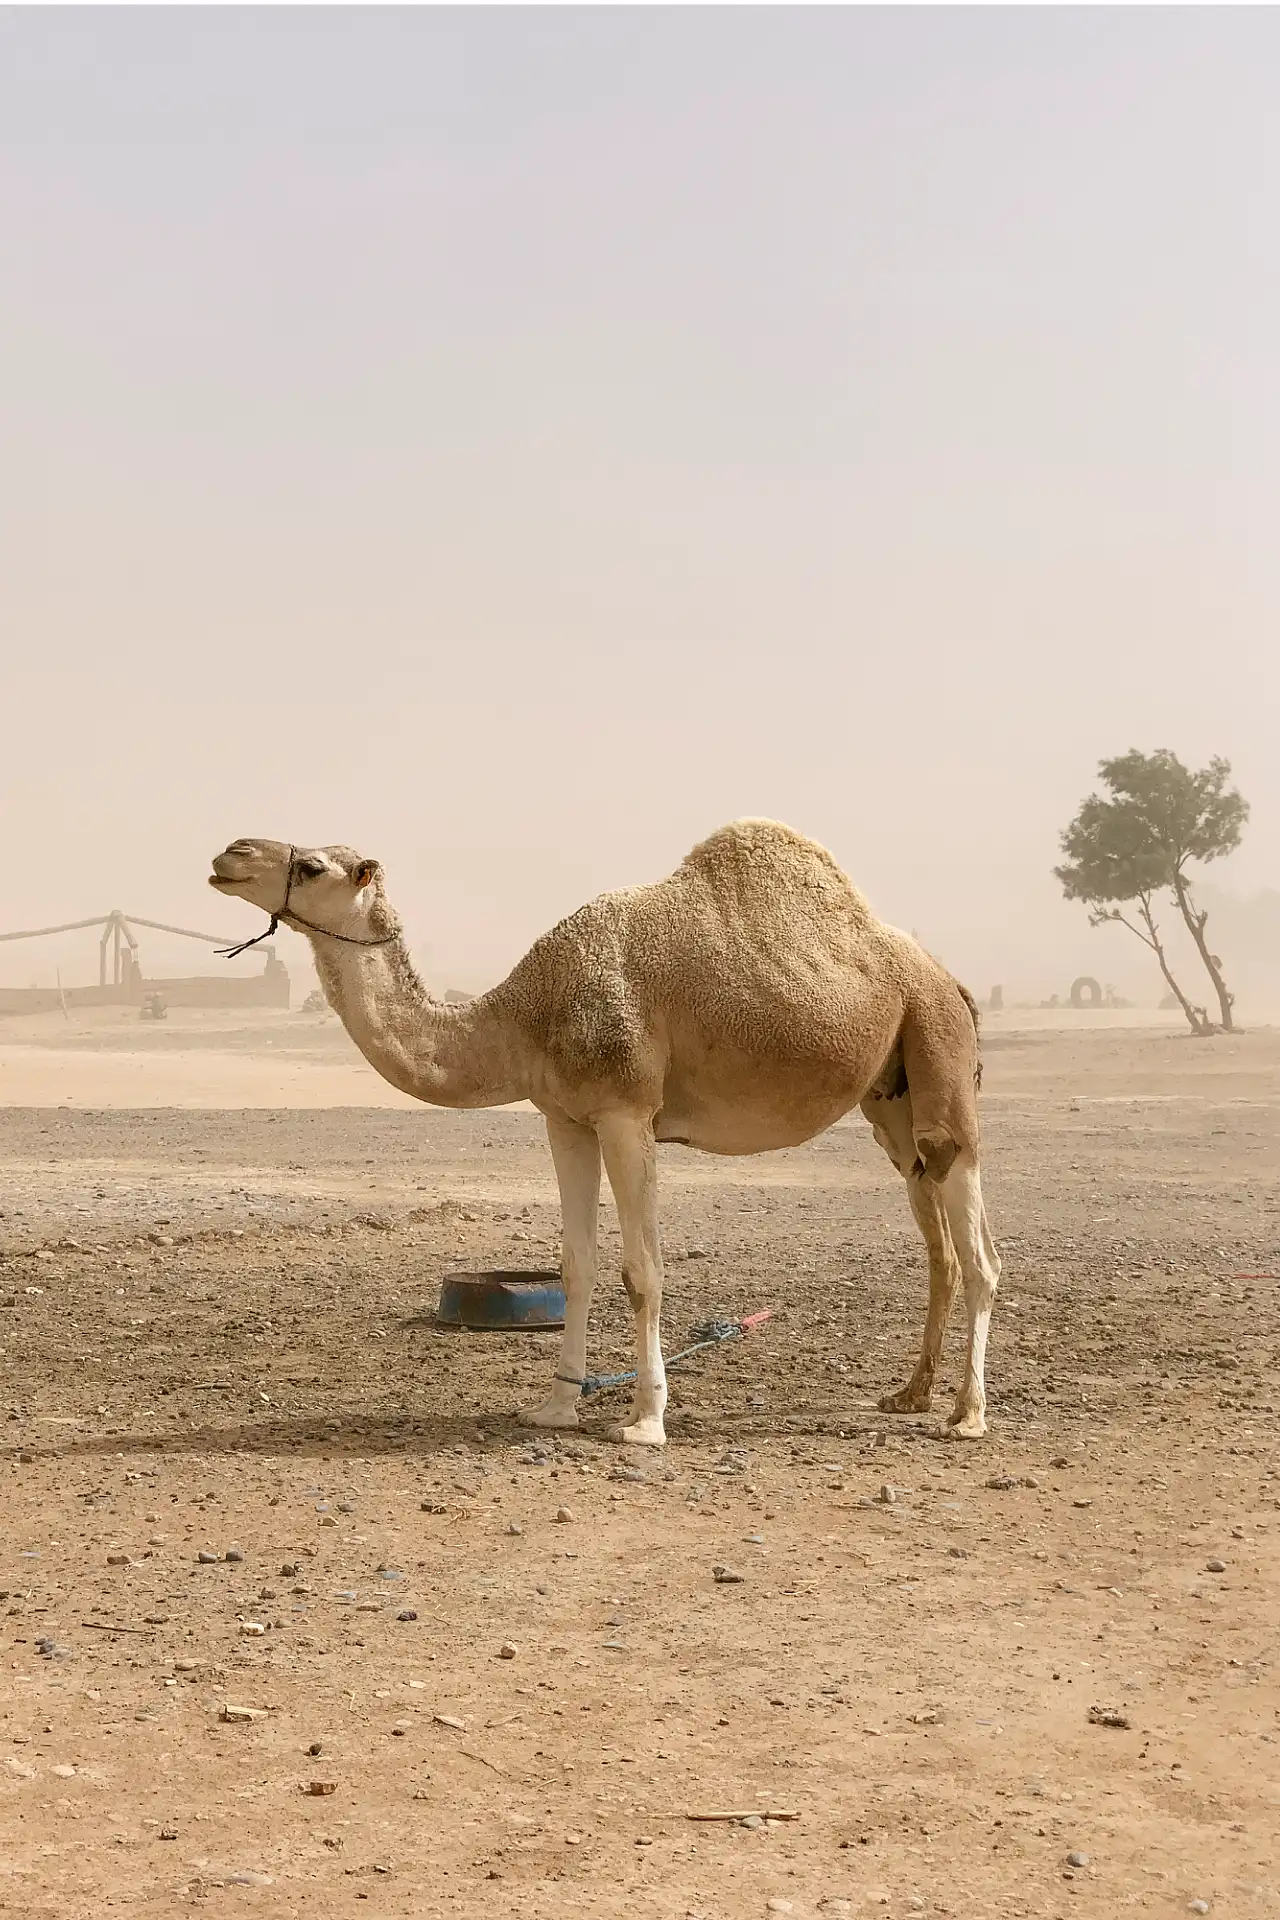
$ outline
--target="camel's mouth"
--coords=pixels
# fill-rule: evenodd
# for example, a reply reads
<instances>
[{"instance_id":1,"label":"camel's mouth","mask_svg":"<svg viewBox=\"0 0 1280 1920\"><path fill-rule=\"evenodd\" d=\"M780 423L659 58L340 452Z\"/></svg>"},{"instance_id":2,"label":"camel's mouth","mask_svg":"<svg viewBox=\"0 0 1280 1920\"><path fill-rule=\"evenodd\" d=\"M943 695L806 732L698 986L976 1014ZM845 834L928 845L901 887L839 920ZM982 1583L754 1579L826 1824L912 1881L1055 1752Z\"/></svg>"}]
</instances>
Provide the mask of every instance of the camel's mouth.
<instances>
[{"instance_id":1,"label":"camel's mouth","mask_svg":"<svg viewBox=\"0 0 1280 1920\"><path fill-rule=\"evenodd\" d=\"M214 857L211 863L212 871L208 883L217 890L228 890L250 877L242 871L243 864L230 849Z\"/></svg>"}]
</instances>

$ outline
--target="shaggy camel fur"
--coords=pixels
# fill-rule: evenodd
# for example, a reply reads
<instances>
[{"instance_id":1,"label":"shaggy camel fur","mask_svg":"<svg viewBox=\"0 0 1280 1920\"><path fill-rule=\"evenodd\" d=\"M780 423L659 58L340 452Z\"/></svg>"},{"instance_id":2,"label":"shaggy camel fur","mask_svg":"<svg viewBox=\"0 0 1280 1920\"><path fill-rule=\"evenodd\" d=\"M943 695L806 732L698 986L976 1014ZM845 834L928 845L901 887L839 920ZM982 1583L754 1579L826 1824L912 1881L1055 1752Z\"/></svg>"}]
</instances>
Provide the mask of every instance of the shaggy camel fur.
<instances>
[{"instance_id":1,"label":"shaggy camel fur","mask_svg":"<svg viewBox=\"0 0 1280 1920\"><path fill-rule=\"evenodd\" d=\"M561 1196L566 1325L549 1398L523 1417L537 1427L572 1428L586 1371L587 1317L597 1274L597 1223L601 1156L616 1199L623 1246L623 1280L637 1320L637 1386L622 1440L663 1445L666 1384L659 1329L662 1282L656 1144L669 1141L732 1156L788 1147L810 1140L858 1104L901 1175L929 1254L929 1302L921 1354L907 1386L880 1402L887 1412L927 1411L953 1293L962 1281L968 1316L968 1360L948 1427L965 1438L985 1432L984 1355L999 1266L979 1187L977 1014L966 991L907 935L880 922L824 848L776 822L743 819L710 835L663 881L600 896L541 937L500 986L464 1006L433 1001L412 966L377 863L339 845L307 850L268 840L238 840L214 859L211 883L309 936L323 989L360 1050L390 1083L424 1102L482 1108L527 1099L544 1113Z\"/></svg>"}]
</instances>

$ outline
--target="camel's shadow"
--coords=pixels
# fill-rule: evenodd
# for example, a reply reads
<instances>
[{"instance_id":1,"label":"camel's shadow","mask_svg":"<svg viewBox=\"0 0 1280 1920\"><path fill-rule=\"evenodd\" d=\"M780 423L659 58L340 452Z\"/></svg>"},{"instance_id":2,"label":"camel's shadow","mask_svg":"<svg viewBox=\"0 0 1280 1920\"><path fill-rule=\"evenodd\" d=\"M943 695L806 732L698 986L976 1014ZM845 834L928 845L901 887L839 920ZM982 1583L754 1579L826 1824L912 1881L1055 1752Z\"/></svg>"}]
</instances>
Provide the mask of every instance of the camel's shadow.
<instances>
[{"instance_id":1,"label":"camel's shadow","mask_svg":"<svg viewBox=\"0 0 1280 1920\"><path fill-rule=\"evenodd\" d=\"M427 1460L446 1451L466 1450L470 1454L504 1454L557 1443L588 1446L603 1459L645 1467L686 1450L762 1439L816 1442L822 1438L868 1439L886 1430L885 1416L867 1408L835 1413L829 1408L790 1409L787 1418L728 1410L688 1420L672 1417L665 1451L621 1446L610 1436L621 1409L600 1407L575 1429L553 1433L524 1425L516 1414L374 1415L345 1411L286 1419L265 1417L154 1432L142 1428L60 1440L41 1455L63 1459L127 1456L233 1456L358 1459L398 1455ZM938 1438L936 1415L933 1420L892 1420L894 1442L934 1446ZM29 1450L29 1443L0 1447L0 1461L15 1463Z\"/></svg>"}]
</instances>

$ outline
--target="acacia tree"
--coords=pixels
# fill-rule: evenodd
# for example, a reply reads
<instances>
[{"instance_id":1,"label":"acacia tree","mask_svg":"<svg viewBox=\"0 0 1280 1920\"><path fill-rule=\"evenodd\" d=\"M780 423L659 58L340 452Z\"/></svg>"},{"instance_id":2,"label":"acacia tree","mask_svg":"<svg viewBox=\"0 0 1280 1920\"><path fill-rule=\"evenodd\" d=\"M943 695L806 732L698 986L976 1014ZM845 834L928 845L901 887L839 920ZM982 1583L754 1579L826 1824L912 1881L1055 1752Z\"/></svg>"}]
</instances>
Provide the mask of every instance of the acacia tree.
<instances>
[{"instance_id":1,"label":"acacia tree","mask_svg":"<svg viewBox=\"0 0 1280 1920\"><path fill-rule=\"evenodd\" d=\"M1210 862L1237 848L1249 810L1241 795L1229 786L1230 764L1217 756L1199 772L1187 768L1171 750L1161 749L1147 755L1136 751L1100 763L1099 774L1110 796L1090 795L1060 839L1067 862L1054 870L1067 897L1089 905L1091 925L1115 920L1131 928L1152 950L1194 1033L1213 1031L1206 1010L1192 1005L1171 974L1151 902L1158 891L1168 887L1215 988L1222 1030L1232 1030L1232 997L1226 986L1219 957L1211 953L1205 933L1208 912L1196 907L1187 870L1190 861ZM1138 927L1119 910L1131 901L1142 924Z\"/></svg>"}]
</instances>

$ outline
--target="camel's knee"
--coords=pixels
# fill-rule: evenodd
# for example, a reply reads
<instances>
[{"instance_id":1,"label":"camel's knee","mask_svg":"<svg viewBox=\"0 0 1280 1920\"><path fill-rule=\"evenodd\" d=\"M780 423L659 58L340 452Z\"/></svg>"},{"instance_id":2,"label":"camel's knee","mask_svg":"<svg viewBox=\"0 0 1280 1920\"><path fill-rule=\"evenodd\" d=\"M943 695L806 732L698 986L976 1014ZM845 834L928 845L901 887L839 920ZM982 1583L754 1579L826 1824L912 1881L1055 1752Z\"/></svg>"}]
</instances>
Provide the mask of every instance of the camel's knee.
<instances>
[{"instance_id":1,"label":"camel's knee","mask_svg":"<svg viewBox=\"0 0 1280 1920\"><path fill-rule=\"evenodd\" d=\"M660 1304L662 1291L662 1276L660 1271L634 1268L624 1264L622 1271L622 1282L633 1311L638 1314L646 1307L653 1308Z\"/></svg>"},{"instance_id":2,"label":"camel's knee","mask_svg":"<svg viewBox=\"0 0 1280 1920\"><path fill-rule=\"evenodd\" d=\"M956 1141L945 1128L933 1127L917 1131L914 1136L914 1145L925 1175L940 1186L948 1177L956 1160L959 1149Z\"/></svg>"}]
</instances>

